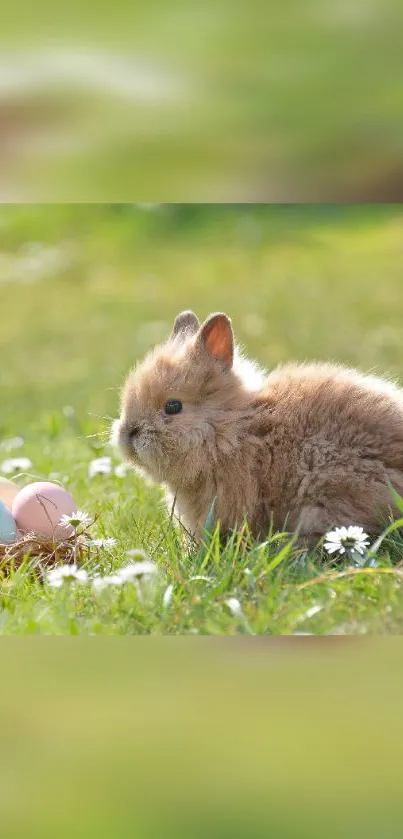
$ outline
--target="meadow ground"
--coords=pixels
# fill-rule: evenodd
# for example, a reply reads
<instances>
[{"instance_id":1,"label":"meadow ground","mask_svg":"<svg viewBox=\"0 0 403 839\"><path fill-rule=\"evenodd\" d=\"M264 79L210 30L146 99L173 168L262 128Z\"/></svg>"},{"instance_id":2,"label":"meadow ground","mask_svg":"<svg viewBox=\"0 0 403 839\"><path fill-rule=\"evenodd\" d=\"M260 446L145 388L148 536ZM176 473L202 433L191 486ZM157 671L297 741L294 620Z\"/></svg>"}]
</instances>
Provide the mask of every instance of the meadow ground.
<instances>
[{"instance_id":1,"label":"meadow ground","mask_svg":"<svg viewBox=\"0 0 403 839\"><path fill-rule=\"evenodd\" d=\"M90 576L115 573L139 549L156 565L156 572L126 585L95 589L92 584L43 585L30 571L29 560L19 570L3 576L0 583L0 632L4 634L122 634L145 633L256 634L401 632L403 597L399 565L403 557L403 540L398 531L383 541L376 555L377 567L356 568L350 560L334 567L320 553L302 558L287 539L274 536L261 546L237 537L223 550L214 535L201 550L190 550L165 508L160 490L133 473L115 473L119 460L106 444L110 422L118 413L119 388L130 365L170 330L174 316L183 308L193 308L201 318L215 310L228 311L240 342L267 368L287 359L329 358L403 379L403 207L223 207L52 205L46 206L3 206L0 210L0 348L1 354L0 467L11 458L29 458L31 467L15 471L18 484L37 479L61 481L84 511L97 520L90 529L94 539L116 539L115 545L91 547L84 565ZM111 457L110 473L89 477L90 463L100 456Z\"/></svg>"}]
</instances>

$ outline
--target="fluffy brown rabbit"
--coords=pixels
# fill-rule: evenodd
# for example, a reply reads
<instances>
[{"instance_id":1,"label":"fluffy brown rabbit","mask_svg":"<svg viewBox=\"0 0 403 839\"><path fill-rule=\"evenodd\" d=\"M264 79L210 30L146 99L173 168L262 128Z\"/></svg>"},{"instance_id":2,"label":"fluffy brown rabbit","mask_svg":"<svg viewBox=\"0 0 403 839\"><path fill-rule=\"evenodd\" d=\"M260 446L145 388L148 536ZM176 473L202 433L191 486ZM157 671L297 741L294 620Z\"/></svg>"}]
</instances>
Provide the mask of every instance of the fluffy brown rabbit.
<instances>
[{"instance_id":1,"label":"fluffy brown rabbit","mask_svg":"<svg viewBox=\"0 0 403 839\"><path fill-rule=\"evenodd\" d=\"M180 519L191 533L200 537L214 498L216 498L215 514L224 535L247 520L254 537L264 539L271 527L298 531L302 542L313 545L333 526L360 524L371 534L379 533L394 511L389 483L403 495L403 392L393 383L330 363L289 364L276 368L265 379L255 365L244 360L234 344L231 320L223 313L212 314L202 326L192 311L178 315L171 335L165 344L156 348L129 374L122 393L121 418L115 423L114 436L126 459L155 481L164 484L175 498Z\"/></svg>"}]
</instances>

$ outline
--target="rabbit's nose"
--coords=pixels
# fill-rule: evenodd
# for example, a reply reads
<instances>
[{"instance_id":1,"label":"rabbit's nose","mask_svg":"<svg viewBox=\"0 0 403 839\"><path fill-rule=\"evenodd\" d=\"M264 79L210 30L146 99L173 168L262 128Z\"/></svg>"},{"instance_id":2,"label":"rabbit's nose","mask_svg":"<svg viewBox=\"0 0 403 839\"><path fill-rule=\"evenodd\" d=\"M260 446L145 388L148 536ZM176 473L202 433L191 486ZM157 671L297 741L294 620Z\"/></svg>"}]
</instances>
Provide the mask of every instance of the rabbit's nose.
<instances>
[{"instance_id":1,"label":"rabbit's nose","mask_svg":"<svg viewBox=\"0 0 403 839\"><path fill-rule=\"evenodd\" d=\"M131 427L129 435L130 437L130 439L132 439L138 436L140 430L139 426L133 426L135 427Z\"/></svg>"}]
</instances>

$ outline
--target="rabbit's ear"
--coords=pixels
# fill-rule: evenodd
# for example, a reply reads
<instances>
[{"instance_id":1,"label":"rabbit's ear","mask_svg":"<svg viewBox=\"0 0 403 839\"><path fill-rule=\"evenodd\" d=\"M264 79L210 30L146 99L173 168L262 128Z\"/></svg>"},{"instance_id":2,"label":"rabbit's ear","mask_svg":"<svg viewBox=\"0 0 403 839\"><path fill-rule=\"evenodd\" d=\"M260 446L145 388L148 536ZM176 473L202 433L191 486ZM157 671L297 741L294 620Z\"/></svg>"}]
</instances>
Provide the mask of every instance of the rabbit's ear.
<instances>
[{"instance_id":1,"label":"rabbit's ear","mask_svg":"<svg viewBox=\"0 0 403 839\"><path fill-rule=\"evenodd\" d=\"M212 358L222 361L226 368L232 368L234 352L234 341L231 321L224 313L215 313L210 316L203 325L201 329L197 340Z\"/></svg>"},{"instance_id":2,"label":"rabbit's ear","mask_svg":"<svg viewBox=\"0 0 403 839\"><path fill-rule=\"evenodd\" d=\"M174 338L183 333L183 335L187 334L190 335L196 333L200 325L198 318L192 311L184 311L176 317L171 337Z\"/></svg>"}]
</instances>

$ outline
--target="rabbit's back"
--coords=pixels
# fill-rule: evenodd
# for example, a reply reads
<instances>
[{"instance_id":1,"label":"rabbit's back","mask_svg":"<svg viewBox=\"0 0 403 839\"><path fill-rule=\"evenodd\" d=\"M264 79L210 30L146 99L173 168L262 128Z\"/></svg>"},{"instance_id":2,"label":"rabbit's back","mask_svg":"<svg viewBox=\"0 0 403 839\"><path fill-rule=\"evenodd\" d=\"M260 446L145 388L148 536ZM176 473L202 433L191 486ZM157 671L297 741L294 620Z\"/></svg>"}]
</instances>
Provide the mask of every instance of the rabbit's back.
<instances>
[{"instance_id":1,"label":"rabbit's back","mask_svg":"<svg viewBox=\"0 0 403 839\"><path fill-rule=\"evenodd\" d=\"M289 365L273 371L259 397L261 430L270 452L270 466L261 465L261 498L271 497L272 515L278 528L286 518L291 529L298 526L313 541L331 526L345 524L360 524L375 532L387 518L391 500L388 482L392 483L399 492L403 492L403 392L392 383L334 365L313 364L309 365ZM256 530L265 529L263 506L260 502L260 522L256 522Z\"/></svg>"}]
</instances>

